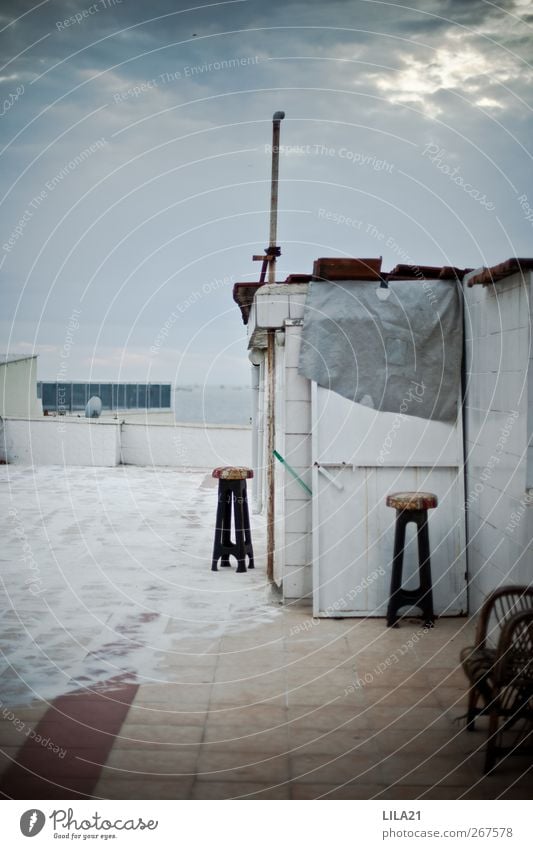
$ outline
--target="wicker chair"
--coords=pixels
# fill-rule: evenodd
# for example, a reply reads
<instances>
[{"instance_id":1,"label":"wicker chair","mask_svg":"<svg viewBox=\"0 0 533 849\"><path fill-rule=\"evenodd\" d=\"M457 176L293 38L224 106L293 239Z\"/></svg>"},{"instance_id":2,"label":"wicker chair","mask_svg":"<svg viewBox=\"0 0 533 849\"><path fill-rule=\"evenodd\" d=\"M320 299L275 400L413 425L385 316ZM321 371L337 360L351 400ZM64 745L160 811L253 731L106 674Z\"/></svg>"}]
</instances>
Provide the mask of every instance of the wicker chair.
<instances>
[{"instance_id":1,"label":"wicker chair","mask_svg":"<svg viewBox=\"0 0 533 849\"><path fill-rule=\"evenodd\" d=\"M487 597L481 609L478 620L475 645L461 650L461 664L470 683L470 688L466 728L471 731L475 729L475 720L478 715L487 715L489 719L488 736L484 772L492 770L501 754L516 751L519 745L532 735L533 729L533 586L506 586L496 590ZM504 749L503 734L510 731L515 726L516 737L513 744Z\"/></svg>"}]
</instances>

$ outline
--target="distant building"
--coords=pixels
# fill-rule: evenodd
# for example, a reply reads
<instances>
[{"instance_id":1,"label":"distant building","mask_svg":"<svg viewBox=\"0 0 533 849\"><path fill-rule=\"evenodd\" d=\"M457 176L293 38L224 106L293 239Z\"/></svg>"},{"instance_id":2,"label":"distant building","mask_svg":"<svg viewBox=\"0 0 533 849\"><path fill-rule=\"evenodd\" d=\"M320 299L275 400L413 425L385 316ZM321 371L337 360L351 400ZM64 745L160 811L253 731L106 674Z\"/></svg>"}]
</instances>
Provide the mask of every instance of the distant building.
<instances>
[{"instance_id":1,"label":"distant building","mask_svg":"<svg viewBox=\"0 0 533 849\"><path fill-rule=\"evenodd\" d=\"M0 354L0 413L1 417L32 418L39 417L43 415L42 407L37 392L37 355Z\"/></svg>"},{"instance_id":2,"label":"distant building","mask_svg":"<svg viewBox=\"0 0 533 849\"><path fill-rule=\"evenodd\" d=\"M172 410L171 383L90 383L82 381L67 382L41 381L37 385L37 393L42 402L42 407L45 414L49 413L70 414L76 412L83 412L88 401L93 395L101 398L103 411L127 410Z\"/></svg>"}]
</instances>

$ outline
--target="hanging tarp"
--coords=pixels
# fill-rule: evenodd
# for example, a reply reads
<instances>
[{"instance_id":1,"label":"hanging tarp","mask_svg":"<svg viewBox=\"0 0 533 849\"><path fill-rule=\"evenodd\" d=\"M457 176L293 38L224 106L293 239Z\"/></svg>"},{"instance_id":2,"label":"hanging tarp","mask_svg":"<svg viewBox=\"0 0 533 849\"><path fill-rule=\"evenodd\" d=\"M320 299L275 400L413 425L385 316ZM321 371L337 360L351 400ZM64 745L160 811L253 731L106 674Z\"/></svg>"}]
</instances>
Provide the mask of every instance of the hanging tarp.
<instances>
[{"instance_id":1,"label":"hanging tarp","mask_svg":"<svg viewBox=\"0 0 533 849\"><path fill-rule=\"evenodd\" d=\"M354 401L378 410L442 421L456 421L459 394L462 351L462 295L459 282L450 280L391 280L385 290L377 282L345 281L314 281L310 284L306 302L298 372L318 384Z\"/></svg>"}]
</instances>

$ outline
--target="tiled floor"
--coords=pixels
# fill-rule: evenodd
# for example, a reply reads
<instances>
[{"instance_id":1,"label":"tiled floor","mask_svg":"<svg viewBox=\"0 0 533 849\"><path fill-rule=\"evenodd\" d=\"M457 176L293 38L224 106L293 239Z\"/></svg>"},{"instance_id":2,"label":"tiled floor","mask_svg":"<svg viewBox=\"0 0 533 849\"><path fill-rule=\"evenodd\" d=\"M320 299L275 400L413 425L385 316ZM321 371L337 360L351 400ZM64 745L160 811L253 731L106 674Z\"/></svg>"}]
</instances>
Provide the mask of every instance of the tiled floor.
<instances>
[{"instance_id":1,"label":"tiled floor","mask_svg":"<svg viewBox=\"0 0 533 849\"><path fill-rule=\"evenodd\" d=\"M209 527L217 494L203 474L128 470L78 470L79 479L68 469L68 488L55 481L55 530L47 554L36 557L43 587L56 587L62 603L54 607L54 593L48 592L38 635L42 642L30 652L27 634L15 615L28 604L13 569L4 584L2 647L7 661L0 696L0 785L3 796L65 798L81 795L105 798L220 799L228 798L303 799L530 798L533 787L531 760L515 756L501 763L491 777L482 777L485 720L477 732L467 733L458 719L465 711L465 679L457 664L460 648L472 640L472 623L465 620L440 619L433 630L423 630L415 620L402 622L400 629L387 629L383 620L313 620L306 606L281 607L264 584L263 532L258 517L253 517L257 570L237 576L234 569L209 573L210 534L189 530L191 511L200 517L201 528ZM85 542L94 564L91 591L78 622L65 597L67 583L87 590L88 575L78 574L75 561L58 571L55 557L66 526L71 527L74 547ZM39 536L43 520L29 509L36 483L44 495L49 469L19 476L10 469L12 501L29 544ZM119 536L111 560L105 550L113 531L105 529L105 492L111 494ZM8 536L3 557L20 558L21 532ZM100 515L99 548L87 528L76 531L82 520ZM49 658L53 681L42 691L42 652ZM83 510L71 496L79 482L83 481ZM163 492L174 510L158 510L157 494Z\"/></svg>"}]
</instances>

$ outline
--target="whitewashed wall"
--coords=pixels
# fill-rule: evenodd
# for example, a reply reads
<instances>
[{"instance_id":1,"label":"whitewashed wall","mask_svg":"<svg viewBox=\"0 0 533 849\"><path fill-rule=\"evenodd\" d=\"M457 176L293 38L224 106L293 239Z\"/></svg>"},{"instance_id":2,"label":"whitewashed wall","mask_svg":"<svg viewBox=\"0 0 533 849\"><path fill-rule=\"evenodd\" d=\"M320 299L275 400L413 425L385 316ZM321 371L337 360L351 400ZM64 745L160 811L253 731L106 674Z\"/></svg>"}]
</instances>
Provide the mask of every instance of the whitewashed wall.
<instances>
[{"instance_id":1,"label":"whitewashed wall","mask_svg":"<svg viewBox=\"0 0 533 849\"><path fill-rule=\"evenodd\" d=\"M247 427L188 425L183 426L122 424L104 421L92 422L84 418L44 417L37 420L5 419L3 434L0 438L0 459L12 464L43 465L114 466L121 463L133 465L203 468L232 464L251 465L251 430Z\"/></svg>"},{"instance_id":2,"label":"whitewashed wall","mask_svg":"<svg viewBox=\"0 0 533 849\"><path fill-rule=\"evenodd\" d=\"M251 429L248 427L204 425L179 425L173 426L159 425L124 424L122 428L121 441L121 463L134 465L205 468L225 465L242 465L251 466Z\"/></svg>"},{"instance_id":3,"label":"whitewashed wall","mask_svg":"<svg viewBox=\"0 0 533 849\"><path fill-rule=\"evenodd\" d=\"M118 423L91 422L85 419L74 419L68 420L62 417L44 417L40 419L6 419L4 425L4 434L0 443L1 459L11 464L38 465L114 466L119 462L119 427Z\"/></svg>"},{"instance_id":4,"label":"whitewashed wall","mask_svg":"<svg viewBox=\"0 0 533 849\"><path fill-rule=\"evenodd\" d=\"M466 459L466 492L469 576L470 580L470 612L475 614L486 594L499 585L509 583L530 583L533 578L533 502L526 489L528 434L528 386L533 372L530 345L531 338L530 277L524 282L521 275L516 274L488 287L465 287L465 318L467 385L465 413Z\"/></svg>"}]
</instances>

